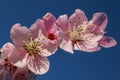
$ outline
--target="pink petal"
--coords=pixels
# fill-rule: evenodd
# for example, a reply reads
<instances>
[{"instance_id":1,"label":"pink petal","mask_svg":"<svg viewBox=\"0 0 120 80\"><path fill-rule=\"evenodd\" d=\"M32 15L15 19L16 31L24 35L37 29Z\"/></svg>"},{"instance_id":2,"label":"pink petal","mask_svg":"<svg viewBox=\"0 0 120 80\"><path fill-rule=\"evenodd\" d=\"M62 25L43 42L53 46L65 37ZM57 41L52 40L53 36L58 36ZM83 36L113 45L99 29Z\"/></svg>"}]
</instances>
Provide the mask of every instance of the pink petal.
<instances>
[{"instance_id":1,"label":"pink petal","mask_svg":"<svg viewBox=\"0 0 120 80\"><path fill-rule=\"evenodd\" d=\"M69 24L68 20L68 16L66 15L62 15L57 19L56 23L58 27L60 27L61 30L65 33L69 32L68 31L68 22Z\"/></svg>"},{"instance_id":2,"label":"pink petal","mask_svg":"<svg viewBox=\"0 0 120 80\"><path fill-rule=\"evenodd\" d=\"M53 40L57 39L59 35L59 31L60 32L55 24L54 23L49 31L47 31L48 35L49 36L45 36L49 38L47 39Z\"/></svg>"},{"instance_id":3,"label":"pink petal","mask_svg":"<svg viewBox=\"0 0 120 80\"><path fill-rule=\"evenodd\" d=\"M74 43L74 49L77 50L83 51L86 52L94 52L100 50L100 47L99 47L97 42L93 43L95 42L85 42L79 43L78 41L75 45Z\"/></svg>"},{"instance_id":4,"label":"pink petal","mask_svg":"<svg viewBox=\"0 0 120 80\"><path fill-rule=\"evenodd\" d=\"M91 21L87 24L86 29L87 29L87 33L94 33L96 35L103 35L105 33L104 30L97 26L92 24Z\"/></svg>"},{"instance_id":5,"label":"pink petal","mask_svg":"<svg viewBox=\"0 0 120 80\"><path fill-rule=\"evenodd\" d=\"M27 65L26 60L27 62L27 57L26 55L23 59L13 63L13 65L18 67L21 68L25 67Z\"/></svg>"},{"instance_id":6,"label":"pink petal","mask_svg":"<svg viewBox=\"0 0 120 80\"><path fill-rule=\"evenodd\" d=\"M28 56L27 62L28 64L28 68L33 72L36 74L46 74L44 73L48 72L50 63L46 57L39 56L38 54L35 54L31 56Z\"/></svg>"},{"instance_id":7,"label":"pink petal","mask_svg":"<svg viewBox=\"0 0 120 80\"><path fill-rule=\"evenodd\" d=\"M65 51L69 52L73 54L74 52L73 53L73 48L72 41L69 39L67 35L61 34L62 40L61 38L61 42L59 46L59 47Z\"/></svg>"},{"instance_id":8,"label":"pink petal","mask_svg":"<svg viewBox=\"0 0 120 80\"><path fill-rule=\"evenodd\" d=\"M41 47L41 55L43 56L47 56L45 57L50 56L56 52L58 48L58 45L56 41L51 41L49 40L45 42L44 43Z\"/></svg>"},{"instance_id":9,"label":"pink petal","mask_svg":"<svg viewBox=\"0 0 120 80\"><path fill-rule=\"evenodd\" d=\"M28 28L23 26L23 27L19 24L14 24L16 25L12 25L14 26L12 27L10 32L11 36L12 39L15 45L19 47L23 46L24 42L25 42L29 39L30 35L30 32Z\"/></svg>"},{"instance_id":10,"label":"pink petal","mask_svg":"<svg viewBox=\"0 0 120 80\"><path fill-rule=\"evenodd\" d=\"M56 18L54 17L55 16L50 13L46 13L44 17L43 16L44 24L45 26L48 31L50 30L52 26L55 22Z\"/></svg>"},{"instance_id":11,"label":"pink petal","mask_svg":"<svg viewBox=\"0 0 120 80\"><path fill-rule=\"evenodd\" d=\"M105 29L108 21L107 15L105 13L101 12L97 13L96 12L93 16L92 21L91 19L90 23L103 30Z\"/></svg>"},{"instance_id":12,"label":"pink petal","mask_svg":"<svg viewBox=\"0 0 120 80\"><path fill-rule=\"evenodd\" d=\"M87 18L85 14L82 10L78 9L77 10L76 8L75 13L72 14L69 19L70 21L69 20L70 26L71 30L72 29L76 26L73 25L79 25L85 23L83 22L87 22Z\"/></svg>"},{"instance_id":13,"label":"pink petal","mask_svg":"<svg viewBox=\"0 0 120 80\"><path fill-rule=\"evenodd\" d=\"M90 41L92 44L92 42L96 42L100 40L103 36L104 35L96 35L91 33L89 34L84 35L82 36L81 34L81 39L83 36L83 40Z\"/></svg>"},{"instance_id":14,"label":"pink petal","mask_svg":"<svg viewBox=\"0 0 120 80\"><path fill-rule=\"evenodd\" d=\"M112 47L118 44L116 43L118 42L114 41L116 40L111 37L106 36L102 38L99 42L100 46L107 48Z\"/></svg>"},{"instance_id":15,"label":"pink petal","mask_svg":"<svg viewBox=\"0 0 120 80\"><path fill-rule=\"evenodd\" d=\"M49 56L55 53L55 52L58 48L58 44L57 40L51 40L46 37L43 35L41 29L39 32L39 37L35 39L35 41L40 42L41 45L38 47L41 52L40 54L42 54L42 56Z\"/></svg>"},{"instance_id":16,"label":"pink petal","mask_svg":"<svg viewBox=\"0 0 120 80\"><path fill-rule=\"evenodd\" d=\"M20 61L24 60L22 59L25 58L26 53L25 52L23 49L15 48L14 46L14 48L9 55L9 58L8 58L13 65L14 63L14 65L19 61ZM19 65L15 65L18 66L19 67L21 65L17 64ZM23 64L24 64L24 63L23 62Z\"/></svg>"},{"instance_id":17,"label":"pink petal","mask_svg":"<svg viewBox=\"0 0 120 80\"><path fill-rule=\"evenodd\" d=\"M34 39L38 37L38 34L40 29L44 30L46 29L43 29L44 25L43 21L40 19L38 19L38 21L37 19L35 23L31 25L30 30L31 34L33 38Z\"/></svg>"},{"instance_id":18,"label":"pink petal","mask_svg":"<svg viewBox=\"0 0 120 80\"><path fill-rule=\"evenodd\" d=\"M5 59L9 57L9 55L14 48L14 45L12 43L8 42L6 44L5 43L1 49L1 54L2 52L1 56L4 60Z\"/></svg>"},{"instance_id":19,"label":"pink petal","mask_svg":"<svg viewBox=\"0 0 120 80\"><path fill-rule=\"evenodd\" d=\"M45 43L48 39L49 40L43 33L41 29L40 28L38 35L38 37L33 41L40 42L40 44L44 44L44 41Z\"/></svg>"}]
</instances>

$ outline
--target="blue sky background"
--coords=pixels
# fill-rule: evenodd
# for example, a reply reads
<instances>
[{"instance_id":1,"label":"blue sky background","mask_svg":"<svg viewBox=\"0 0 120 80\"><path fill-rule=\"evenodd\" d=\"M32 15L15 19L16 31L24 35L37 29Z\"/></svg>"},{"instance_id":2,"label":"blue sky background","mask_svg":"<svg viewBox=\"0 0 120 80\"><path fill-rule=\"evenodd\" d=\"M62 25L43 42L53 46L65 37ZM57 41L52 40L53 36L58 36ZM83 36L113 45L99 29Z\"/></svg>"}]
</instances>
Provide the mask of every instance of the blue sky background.
<instances>
[{"instance_id":1,"label":"blue sky background","mask_svg":"<svg viewBox=\"0 0 120 80\"><path fill-rule=\"evenodd\" d=\"M75 51L75 54L73 55L69 53L65 52L60 49L56 52L56 54L49 57L49 59L51 62L50 70L45 74L37 77L37 80L120 80L120 4L119 0L0 0L0 46L1 48L3 44L9 41L11 42L10 36L9 32L11 27L16 23L20 23L25 26L29 26L34 23L36 19L41 18L43 17L46 12L50 12L56 16L57 17L60 15L64 14L68 14L69 16L73 13L76 8L80 8L80 9L84 10L84 11L90 20L94 12L104 12L108 15L109 21L106 30L107 31L106 35L112 36L117 40L118 44L118 45L112 48L107 48L109 49L102 48L102 50L97 52L91 53L87 53L79 51Z\"/></svg>"}]
</instances>

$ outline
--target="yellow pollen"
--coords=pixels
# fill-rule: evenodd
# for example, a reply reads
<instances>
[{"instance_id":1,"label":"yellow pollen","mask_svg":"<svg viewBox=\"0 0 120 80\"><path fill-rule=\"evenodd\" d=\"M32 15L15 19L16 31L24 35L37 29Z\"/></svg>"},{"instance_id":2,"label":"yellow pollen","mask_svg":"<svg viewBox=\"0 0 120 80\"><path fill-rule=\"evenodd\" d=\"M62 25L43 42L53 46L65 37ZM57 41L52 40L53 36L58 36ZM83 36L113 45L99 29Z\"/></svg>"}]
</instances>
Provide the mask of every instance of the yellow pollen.
<instances>
[{"instance_id":1,"label":"yellow pollen","mask_svg":"<svg viewBox=\"0 0 120 80\"><path fill-rule=\"evenodd\" d=\"M35 41L34 41L32 37L30 37L26 43L25 42L23 47L26 52L31 56L33 54L40 54L40 49L39 51L38 46L40 46L40 43Z\"/></svg>"},{"instance_id":2,"label":"yellow pollen","mask_svg":"<svg viewBox=\"0 0 120 80\"><path fill-rule=\"evenodd\" d=\"M82 33L83 29L83 26L82 26L77 25L73 27L78 27L74 30L69 29L68 31L68 35L72 42L75 43L78 41L82 41L80 37Z\"/></svg>"}]
</instances>

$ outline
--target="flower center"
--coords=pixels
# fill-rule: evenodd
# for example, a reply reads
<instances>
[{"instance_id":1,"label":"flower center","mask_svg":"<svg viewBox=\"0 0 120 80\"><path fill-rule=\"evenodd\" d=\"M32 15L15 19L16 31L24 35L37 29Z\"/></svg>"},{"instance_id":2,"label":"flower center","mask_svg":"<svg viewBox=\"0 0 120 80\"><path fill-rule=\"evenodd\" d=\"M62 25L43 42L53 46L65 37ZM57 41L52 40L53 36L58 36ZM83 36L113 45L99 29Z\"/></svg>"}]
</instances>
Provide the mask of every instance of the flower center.
<instances>
[{"instance_id":1,"label":"flower center","mask_svg":"<svg viewBox=\"0 0 120 80\"><path fill-rule=\"evenodd\" d=\"M56 36L55 35L51 33L51 34L48 35L48 37L51 41L52 40L56 39Z\"/></svg>"},{"instance_id":2,"label":"flower center","mask_svg":"<svg viewBox=\"0 0 120 80\"><path fill-rule=\"evenodd\" d=\"M74 22L70 21L69 25L70 24L73 24L73 27L72 28L68 30L68 34L67 34L69 38L70 38L73 43L75 43L79 41L79 42L83 41L82 37L80 36L84 36L83 35L86 30L88 22L84 22L80 24L77 24L80 22L77 22L81 19L79 18Z\"/></svg>"},{"instance_id":3,"label":"flower center","mask_svg":"<svg viewBox=\"0 0 120 80\"><path fill-rule=\"evenodd\" d=\"M36 54L40 54L40 49L39 51L38 46L40 46L40 43L36 41L35 42L31 36L26 43L25 43L23 47L26 52L30 55L38 53Z\"/></svg>"},{"instance_id":4,"label":"flower center","mask_svg":"<svg viewBox=\"0 0 120 80\"><path fill-rule=\"evenodd\" d=\"M81 27L80 25L77 29L73 30L69 29L68 31L68 35L72 42L75 43L78 41L82 41L80 36L81 36L83 29L82 25Z\"/></svg>"}]
</instances>

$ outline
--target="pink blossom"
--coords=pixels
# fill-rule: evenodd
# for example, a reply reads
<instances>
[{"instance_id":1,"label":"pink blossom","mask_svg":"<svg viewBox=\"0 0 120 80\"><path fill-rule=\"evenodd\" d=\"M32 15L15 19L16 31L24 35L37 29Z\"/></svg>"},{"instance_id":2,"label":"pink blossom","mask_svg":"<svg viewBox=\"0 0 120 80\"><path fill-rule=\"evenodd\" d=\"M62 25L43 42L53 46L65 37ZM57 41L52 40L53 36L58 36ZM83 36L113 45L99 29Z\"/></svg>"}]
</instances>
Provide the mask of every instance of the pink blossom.
<instances>
[{"instance_id":1,"label":"pink blossom","mask_svg":"<svg viewBox=\"0 0 120 80\"><path fill-rule=\"evenodd\" d=\"M75 13L72 14L68 20L68 15L62 15L57 19L56 23L59 27L60 28L62 33L61 34L61 40L62 40L59 46L62 49L71 53L73 53L73 47L76 51L77 50L88 52L93 52L99 50L100 50L100 46L105 47L111 47L116 45L116 41L112 38L108 37L106 38L110 39L110 43L109 41L108 43L104 37L105 29L107 24L108 18L107 20L107 15L105 13L101 12L96 13L94 14L92 19L88 22L88 20L85 14L82 10L78 9L77 10L76 8Z\"/></svg>"},{"instance_id":2,"label":"pink blossom","mask_svg":"<svg viewBox=\"0 0 120 80\"><path fill-rule=\"evenodd\" d=\"M10 32L11 33L11 37L14 44L14 48L10 51L9 59L12 63L13 64L19 67L22 65L26 64L29 69L36 74L42 74L46 73L49 69L49 66L50 64L47 58L46 57L51 55L52 53L53 55L52 51L55 52L52 50L48 49L48 45L50 46L52 44L42 33L41 29L38 29L40 28L32 25L29 30L27 27L23 26L22 26L19 24L15 24L12 28Z\"/></svg>"},{"instance_id":3,"label":"pink blossom","mask_svg":"<svg viewBox=\"0 0 120 80\"><path fill-rule=\"evenodd\" d=\"M7 43L2 46L4 47L2 47L0 52L1 52L0 67L0 80L35 80L36 75L31 72L28 68L26 64L26 59L25 57L22 61L18 61L16 64L12 64L10 60L9 60L11 56L9 55L11 55L11 51L14 49L14 45L12 43L8 42ZM19 68L20 67L19 69L17 66L14 65L16 65L19 64Z\"/></svg>"}]
</instances>

